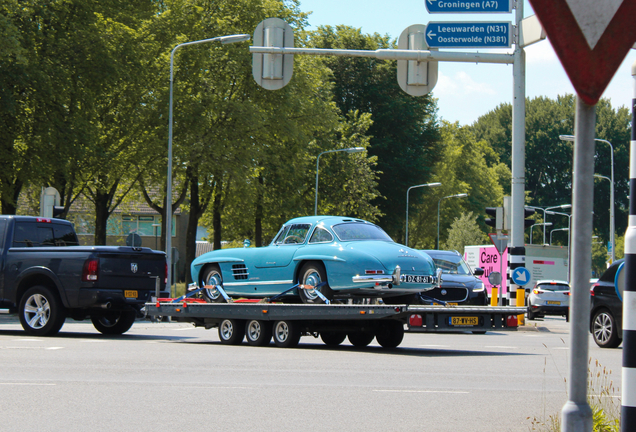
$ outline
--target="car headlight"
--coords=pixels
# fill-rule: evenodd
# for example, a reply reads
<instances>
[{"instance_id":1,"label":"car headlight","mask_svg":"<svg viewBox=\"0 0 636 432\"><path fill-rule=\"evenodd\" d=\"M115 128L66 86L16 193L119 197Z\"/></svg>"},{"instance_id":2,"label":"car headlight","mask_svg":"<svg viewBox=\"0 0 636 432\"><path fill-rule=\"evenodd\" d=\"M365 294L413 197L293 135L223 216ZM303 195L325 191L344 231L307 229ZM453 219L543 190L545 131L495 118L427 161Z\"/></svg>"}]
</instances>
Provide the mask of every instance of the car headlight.
<instances>
[{"instance_id":1,"label":"car headlight","mask_svg":"<svg viewBox=\"0 0 636 432\"><path fill-rule=\"evenodd\" d=\"M475 292L480 292L484 291L485 287L484 283L481 281L479 281L475 286L472 291Z\"/></svg>"}]
</instances>

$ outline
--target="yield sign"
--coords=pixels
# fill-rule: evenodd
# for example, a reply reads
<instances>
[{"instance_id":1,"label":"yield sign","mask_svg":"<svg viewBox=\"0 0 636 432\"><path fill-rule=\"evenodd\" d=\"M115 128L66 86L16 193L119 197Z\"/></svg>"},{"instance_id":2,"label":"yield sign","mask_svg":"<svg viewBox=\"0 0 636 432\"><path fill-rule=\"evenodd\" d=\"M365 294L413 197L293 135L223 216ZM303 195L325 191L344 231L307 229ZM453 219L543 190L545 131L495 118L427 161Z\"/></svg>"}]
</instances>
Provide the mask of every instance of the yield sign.
<instances>
[{"instance_id":1,"label":"yield sign","mask_svg":"<svg viewBox=\"0 0 636 432\"><path fill-rule=\"evenodd\" d=\"M507 249L508 241L509 237L508 236L504 236L497 234L491 233L487 235L490 237L491 241L498 251L500 255Z\"/></svg>"},{"instance_id":2,"label":"yield sign","mask_svg":"<svg viewBox=\"0 0 636 432\"><path fill-rule=\"evenodd\" d=\"M636 0L529 0L551 43L577 93L585 103L591 106L597 103L608 84L630 49L636 41L636 27L633 22L636 15Z\"/></svg>"}]
</instances>

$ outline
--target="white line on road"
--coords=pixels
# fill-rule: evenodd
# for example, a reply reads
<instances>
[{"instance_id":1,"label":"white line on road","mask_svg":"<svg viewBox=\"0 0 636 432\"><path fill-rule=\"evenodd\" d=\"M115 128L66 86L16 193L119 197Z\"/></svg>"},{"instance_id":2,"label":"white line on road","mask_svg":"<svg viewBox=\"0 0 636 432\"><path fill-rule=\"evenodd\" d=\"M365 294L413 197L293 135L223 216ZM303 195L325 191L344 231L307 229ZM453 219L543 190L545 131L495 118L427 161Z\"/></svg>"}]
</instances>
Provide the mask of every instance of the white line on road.
<instances>
[{"instance_id":1,"label":"white line on road","mask_svg":"<svg viewBox=\"0 0 636 432\"><path fill-rule=\"evenodd\" d=\"M372 390L375 392L382 392L405 393L437 393L458 394L469 394L469 392L467 391L456 391L434 390L390 390L386 389L388 390Z\"/></svg>"},{"instance_id":2,"label":"white line on road","mask_svg":"<svg viewBox=\"0 0 636 432\"><path fill-rule=\"evenodd\" d=\"M489 348L506 349L518 349L518 347L512 346L486 346L483 348Z\"/></svg>"},{"instance_id":3,"label":"white line on road","mask_svg":"<svg viewBox=\"0 0 636 432\"><path fill-rule=\"evenodd\" d=\"M0 385L6 385L25 386L54 386L57 384L53 383L9 383L11 382L5 383L1 383L0 381Z\"/></svg>"}]
</instances>

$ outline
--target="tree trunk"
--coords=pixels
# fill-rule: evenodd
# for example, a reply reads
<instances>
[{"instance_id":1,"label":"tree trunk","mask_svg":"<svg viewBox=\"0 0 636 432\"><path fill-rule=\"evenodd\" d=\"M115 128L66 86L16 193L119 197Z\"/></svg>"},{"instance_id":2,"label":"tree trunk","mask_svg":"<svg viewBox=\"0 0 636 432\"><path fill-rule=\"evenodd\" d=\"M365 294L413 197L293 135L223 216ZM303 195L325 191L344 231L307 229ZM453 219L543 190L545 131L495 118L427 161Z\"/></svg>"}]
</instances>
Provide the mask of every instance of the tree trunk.
<instances>
[{"instance_id":1,"label":"tree trunk","mask_svg":"<svg viewBox=\"0 0 636 432\"><path fill-rule=\"evenodd\" d=\"M223 188L222 184L222 180L218 179L216 182L216 185L213 204L213 249L216 250L221 249L222 229L221 217L222 205L222 192Z\"/></svg>"},{"instance_id":2,"label":"tree trunk","mask_svg":"<svg viewBox=\"0 0 636 432\"><path fill-rule=\"evenodd\" d=\"M259 175L256 196L255 219L255 226L254 241L256 247L262 247L262 230L263 208L262 197L264 181L262 175Z\"/></svg>"},{"instance_id":3,"label":"tree trunk","mask_svg":"<svg viewBox=\"0 0 636 432\"><path fill-rule=\"evenodd\" d=\"M107 235L107 223L109 215L109 206L110 198L109 194L101 191L97 191L94 198L95 200L95 224L94 245L106 245Z\"/></svg>"},{"instance_id":4,"label":"tree trunk","mask_svg":"<svg viewBox=\"0 0 636 432\"><path fill-rule=\"evenodd\" d=\"M7 215L15 215L17 210L17 205L20 193L23 186L23 182L16 179L9 189L12 195L9 199L2 193L1 204L2 214Z\"/></svg>"}]
</instances>

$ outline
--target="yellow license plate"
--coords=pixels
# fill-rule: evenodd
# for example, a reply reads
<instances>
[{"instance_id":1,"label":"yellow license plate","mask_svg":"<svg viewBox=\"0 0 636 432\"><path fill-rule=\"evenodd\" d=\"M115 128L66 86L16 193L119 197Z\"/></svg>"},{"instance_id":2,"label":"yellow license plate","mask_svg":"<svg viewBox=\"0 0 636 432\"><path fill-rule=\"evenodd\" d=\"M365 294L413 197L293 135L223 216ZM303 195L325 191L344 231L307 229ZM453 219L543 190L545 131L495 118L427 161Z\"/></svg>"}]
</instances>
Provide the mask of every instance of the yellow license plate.
<instances>
[{"instance_id":1,"label":"yellow license plate","mask_svg":"<svg viewBox=\"0 0 636 432\"><path fill-rule=\"evenodd\" d=\"M445 305L456 306L459 304L455 302L446 302ZM433 305L443 305L440 303L434 302Z\"/></svg>"},{"instance_id":2,"label":"yellow license plate","mask_svg":"<svg viewBox=\"0 0 636 432\"><path fill-rule=\"evenodd\" d=\"M138 296L138 291L136 290L125 290L124 293L125 298L137 298Z\"/></svg>"},{"instance_id":3,"label":"yellow license plate","mask_svg":"<svg viewBox=\"0 0 636 432\"><path fill-rule=\"evenodd\" d=\"M547 304L550 305L561 305L561 302L559 301L547 301Z\"/></svg>"},{"instance_id":4,"label":"yellow license plate","mask_svg":"<svg viewBox=\"0 0 636 432\"><path fill-rule=\"evenodd\" d=\"M478 317L450 317L450 324L454 326L476 326L480 323Z\"/></svg>"}]
</instances>

